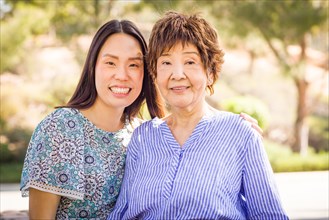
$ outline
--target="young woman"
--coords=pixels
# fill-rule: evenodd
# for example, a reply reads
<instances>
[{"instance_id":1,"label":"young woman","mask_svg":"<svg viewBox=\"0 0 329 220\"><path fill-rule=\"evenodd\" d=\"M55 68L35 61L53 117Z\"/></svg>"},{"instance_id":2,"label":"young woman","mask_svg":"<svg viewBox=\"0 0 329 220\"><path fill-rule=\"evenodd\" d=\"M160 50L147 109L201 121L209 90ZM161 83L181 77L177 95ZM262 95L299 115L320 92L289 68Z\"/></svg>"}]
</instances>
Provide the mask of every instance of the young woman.
<instances>
[{"instance_id":1,"label":"young woman","mask_svg":"<svg viewBox=\"0 0 329 220\"><path fill-rule=\"evenodd\" d=\"M102 26L97 32L92 42L79 83L72 97L66 106L58 108L44 119L36 128L30 142L24 164L21 182L21 189L23 196L29 196L29 214L31 219L106 218L116 201L120 188L124 170L126 147L133 130L140 122L135 119L143 102L146 101L151 117L164 115L159 104L159 100L151 77L145 66L145 58L147 47L144 38L135 25L129 21L112 20Z\"/></svg>"}]
</instances>

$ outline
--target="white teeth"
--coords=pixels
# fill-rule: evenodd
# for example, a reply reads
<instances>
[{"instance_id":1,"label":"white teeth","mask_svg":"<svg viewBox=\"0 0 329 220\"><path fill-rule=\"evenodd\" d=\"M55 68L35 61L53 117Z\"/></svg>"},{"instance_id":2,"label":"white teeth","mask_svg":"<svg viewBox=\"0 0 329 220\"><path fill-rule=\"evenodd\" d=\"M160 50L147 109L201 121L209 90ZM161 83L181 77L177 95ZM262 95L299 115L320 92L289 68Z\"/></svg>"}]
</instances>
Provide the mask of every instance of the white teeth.
<instances>
[{"instance_id":1,"label":"white teeth","mask_svg":"<svg viewBox=\"0 0 329 220\"><path fill-rule=\"evenodd\" d=\"M128 93L130 89L128 88L122 88L116 87L112 87L110 88L113 93L120 94L127 94Z\"/></svg>"}]
</instances>

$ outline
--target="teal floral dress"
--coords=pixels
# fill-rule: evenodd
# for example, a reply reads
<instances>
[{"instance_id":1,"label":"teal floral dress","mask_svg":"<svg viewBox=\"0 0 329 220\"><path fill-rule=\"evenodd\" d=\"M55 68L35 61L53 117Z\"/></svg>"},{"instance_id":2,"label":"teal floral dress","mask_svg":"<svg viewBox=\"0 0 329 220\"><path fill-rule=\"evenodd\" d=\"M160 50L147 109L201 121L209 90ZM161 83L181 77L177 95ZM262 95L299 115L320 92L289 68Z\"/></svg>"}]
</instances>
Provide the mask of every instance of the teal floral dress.
<instances>
[{"instance_id":1,"label":"teal floral dress","mask_svg":"<svg viewBox=\"0 0 329 220\"><path fill-rule=\"evenodd\" d=\"M56 219L79 219L84 218L105 219L114 206L118 196L123 177L126 153L126 147L130 139L133 130L138 124L137 119L132 123L126 122L124 128L116 132L108 132L100 129L95 126L76 109L68 108L59 108L45 118L36 128L32 136L28 147L21 178L21 190L23 198L28 196L30 187L43 191L53 193L61 196L60 202L57 212Z\"/></svg>"}]
</instances>

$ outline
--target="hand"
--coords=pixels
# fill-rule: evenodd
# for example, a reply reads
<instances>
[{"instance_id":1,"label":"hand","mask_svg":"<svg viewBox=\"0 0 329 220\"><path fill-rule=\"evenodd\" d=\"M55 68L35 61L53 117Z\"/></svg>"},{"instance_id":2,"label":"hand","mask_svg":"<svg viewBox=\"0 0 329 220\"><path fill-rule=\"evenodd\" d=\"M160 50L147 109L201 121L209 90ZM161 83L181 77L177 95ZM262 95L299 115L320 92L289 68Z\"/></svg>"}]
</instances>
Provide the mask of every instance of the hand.
<instances>
[{"instance_id":1,"label":"hand","mask_svg":"<svg viewBox=\"0 0 329 220\"><path fill-rule=\"evenodd\" d=\"M259 127L258 122L258 121L249 115L245 113L240 113L240 116L246 120L246 121L250 122L252 127L262 136L263 134L263 130Z\"/></svg>"}]
</instances>

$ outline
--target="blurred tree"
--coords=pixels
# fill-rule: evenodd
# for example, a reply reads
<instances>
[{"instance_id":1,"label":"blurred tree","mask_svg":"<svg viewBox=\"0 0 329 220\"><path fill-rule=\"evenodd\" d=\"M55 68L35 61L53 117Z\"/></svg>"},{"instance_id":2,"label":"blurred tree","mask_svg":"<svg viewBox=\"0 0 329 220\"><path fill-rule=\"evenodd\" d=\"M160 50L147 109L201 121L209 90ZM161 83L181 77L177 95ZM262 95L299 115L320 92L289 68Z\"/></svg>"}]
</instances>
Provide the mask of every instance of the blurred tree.
<instances>
[{"instance_id":1,"label":"blurred tree","mask_svg":"<svg viewBox=\"0 0 329 220\"><path fill-rule=\"evenodd\" d=\"M47 13L39 8L33 5L24 5L19 2L15 4L15 14L11 10L12 16L8 16L8 14L4 14L1 19L0 23L1 27L1 38L0 45L1 57L0 74L4 73L4 71L17 72L17 67L21 62L27 54L24 47L25 47L28 40L34 36L45 32L48 28L50 23L50 19Z\"/></svg>"},{"instance_id":2,"label":"blurred tree","mask_svg":"<svg viewBox=\"0 0 329 220\"><path fill-rule=\"evenodd\" d=\"M66 40L70 40L72 36L89 33L97 29L110 14L114 1L110 0L105 1L103 0L74 1L58 0L47 1L33 0L26 0L22 1L16 0L7 0L6 2L10 9L12 10L8 11L8 9L3 17L4 19L13 16L16 12L25 7L29 7L33 6L38 8L44 11L50 17L51 23L50 29L48 29L48 32L53 32L61 39Z\"/></svg>"},{"instance_id":3,"label":"blurred tree","mask_svg":"<svg viewBox=\"0 0 329 220\"><path fill-rule=\"evenodd\" d=\"M100 0L80 1L74 1L54 0L50 1L30 0L9 0L5 1L1 1L1 39L0 46L1 56L0 75L7 71L15 73L25 72L27 71L17 70L20 66L24 66L24 57L28 56L27 53L35 47L36 42L35 37L42 35L46 35L49 42L53 44L64 43L70 43L76 36L93 33L110 15L114 1L110 0L104 1ZM77 44L70 44L74 46Z\"/></svg>"},{"instance_id":4,"label":"blurred tree","mask_svg":"<svg viewBox=\"0 0 329 220\"><path fill-rule=\"evenodd\" d=\"M144 3L144 5L147 5L153 8L157 11L161 13L166 12L164 11L175 9L179 7L180 3L182 3L182 1L176 0L156 0L158 1L150 0L143 0L142 3L142 7ZM184 1L183 2L184 4Z\"/></svg>"},{"instance_id":5,"label":"blurred tree","mask_svg":"<svg viewBox=\"0 0 329 220\"><path fill-rule=\"evenodd\" d=\"M250 96L235 96L235 97L222 101L220 105L224 110L236 113L237 114L243 112L248 114L257 120L260 127L264 130L268 127L269 119L270 118L269 111L266 105L260 100L254 97Z\"/></svg>"},{"instance_id":6,"label":"blurred tree","mask_svg":"<svg viewBox=\"0 0 329 220\"><path fill-rule=\"evenodd\" d=\"M243 1L234 0L230 1L204 1L204 4L211 5L212 14L219 19L230 26L232 33L241 37L245 37L252 33L258 32L273 53L284 74L292 79L296 86L298 96L296 118L294 128L294 138L292 146L293 151L297 152L306 153L308 144L308 126L305 119L310 114L310 107L307 102L307 97L309 82L306 70L306 64L308 60L307 53L307 49L309 45L308 37L321 31L321 28L328 28L328 1L317 1L311 0L295 1L291 0L281 1L268 1L264 0L250 1ZM292 45L296 45L299 52L293 56L288 49Z\"/></svg>"},{"instance_id":7,"label":"blurred tree","mask_svg":"<svg viewBox=\"0 0 329 220\"><path fill-rule=\"evenodd\" d=\"M105 20L111 13L111 9L113 5L113 0L104 1L100 0L80 1L64 1L58 0L56 1L49 1L49 7L57 9L56 10L53 17L52 16L53 27L59 37L66 40L70 40L73 36L77 36L82 34L86 34L93 33Z\"/></svg>"}]
</instances>

